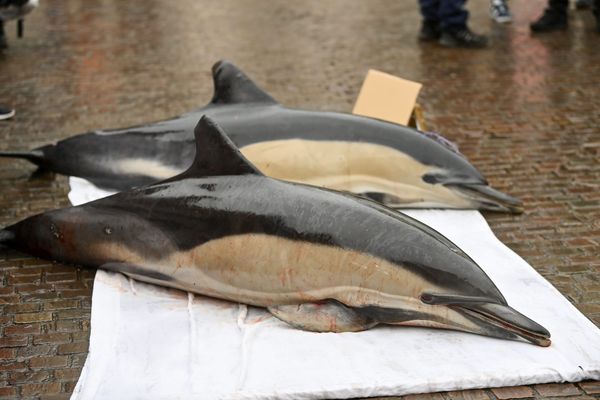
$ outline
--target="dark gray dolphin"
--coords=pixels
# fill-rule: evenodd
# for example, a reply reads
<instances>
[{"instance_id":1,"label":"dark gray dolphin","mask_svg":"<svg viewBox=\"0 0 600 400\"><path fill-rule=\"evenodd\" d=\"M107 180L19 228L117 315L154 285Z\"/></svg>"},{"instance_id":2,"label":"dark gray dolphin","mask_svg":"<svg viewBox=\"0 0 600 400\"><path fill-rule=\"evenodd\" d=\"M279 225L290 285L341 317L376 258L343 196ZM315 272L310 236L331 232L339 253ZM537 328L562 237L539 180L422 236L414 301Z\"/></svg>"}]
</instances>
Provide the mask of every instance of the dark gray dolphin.
<instances>
[{"instance_id":1,"label":"dark gray dolphin","mask_svg":"<svg viewBox=\"0 0 600 400\"><path fill-rule=\"evenodd\" d=\"M222 127L241 150L264 174L281 179L311 184L360 194L396 208L438 208L481 209L509 212L522 212L520 201L491 188L481 173L464 158L432 139L410 128L366 117L341 113L297 110L283 107L253 83L244 73L228 62L219 62L213 67L214 97L208 105L173 119L121 129L95 131L79 135L27 152L0 152L0 156L25 158L43 168L63 174L85 178L102 188L118 191L149 184L176 175L191 165L194 156L193 129L202 114L211 117Z\"/></svg>"},{"instance_id":2,"label":"dark gray dolphin","mask_svg":"<svg viewBox=\"0 0 600 400\"><path fill-rule=\"evenodd\" d=\"M287 182L264 176L240 152L219 128L204 116L196 129L197 156L190 169L175 177L147 187L134 189L76 207L67 208L36 215L0 231L0 241L40 257L118 271L140 280L224 299L267 308L276 316L294 326L315 331L359 331L379 324L408 325L453 329L506 339L523 339L542 346L550 345L550 334L541 326L510 307L496 286L476 263L459 248L436 231L403 214L364 198L307 185Z\"/></svg>"}]
</instances>

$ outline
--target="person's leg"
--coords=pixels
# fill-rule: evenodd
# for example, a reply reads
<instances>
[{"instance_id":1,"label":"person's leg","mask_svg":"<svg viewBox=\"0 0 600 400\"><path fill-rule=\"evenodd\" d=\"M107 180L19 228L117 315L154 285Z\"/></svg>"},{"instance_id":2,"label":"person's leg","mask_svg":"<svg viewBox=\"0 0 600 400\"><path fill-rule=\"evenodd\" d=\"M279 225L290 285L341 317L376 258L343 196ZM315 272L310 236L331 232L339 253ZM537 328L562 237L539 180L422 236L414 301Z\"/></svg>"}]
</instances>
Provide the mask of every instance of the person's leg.
<instances>
[{"instance_id":1,"label":"person's leg","mask_svg":"<svg viewBox=\"0 0 600 400\"><path fill-rule=\"evenodd\" d=\"M548 5L541 17L530 25L531 30L535 32L543 32L559 30L567 28L568 24L567 12L568 10L568 0L549 0Z\"/></svg>"},{"instance_id":2,"label":"person's leg","mask_svg":"<svg viewBox=\"0 0 600 400\"><path fill-rule=\"evenodd\" d=\"M439 12L440 26L442 30L447 31L465 29L469 15L468 11L464 8L465 0L441 0L440 3Z\"/></svg>"},{"instance_id":3,"label":"person's leg","mask_svg":"<svg viewBox=\"0 0 600 400\"><path fill-rule=\"evenodd\" d=\"M489 12L492 19L499 23L507 23L512 21L512 16L506 0L490 0L490 8Z\"/></svg>"},{"instance_id":4,"label":"person's leg","mask_svg":"<svg viewBox=\"0 0 600 400\"><path fill-rule=\"evenodd\" d=\"M597 24L596 28L598 33L600 33L600 0L594 0L593 11L596 18L596 24Z\"/></svg>"},{"instance_id":5,"label":"person's leg","mask_svg":"<svg viewBox=\"0 0 600 400\"><path fill-rule=\"evenodd\" d=\"M549 9L553 10L554 12L559 13L566 15L568 10L569 4L569 0L549 0L548 5Z\"/></svg>"},{"instance_id":6,"label":"person's leg","mask_svg":"<svg viewBox=\"0 0 600 400\"><path fill-rule=\"evenodd\" d=\"M474 33L468 28L467 23L469 12L463 7L467 0L440 0L440 11L439 15L442 34L440 38L440 44L446 47L458 47L481 48L487 46L487 38L482 35L478 35Z\"/></svg>"},{"instance_id":7,"label":"person's leg","mask_svg":"<svg viewBox=\"0 0 600 400\"><path fill-rule=\"evenodd\" d=\"M592 7L593 0L576 0L575 5L577 10L578 9L588 9Z\"/></svg>"},{"instance_id":8,"label":"person's leg","mask_svg":"<svg viewBox=\"0 0 600 400\"><path fill-rule=\"evenodd\" d=\"M439 18L439 0L419 0L419 5L423 19L422 26L419 36L419 40L424 41L430 41L439 39L440 35Z\"/></svg>"},{"instance_id":9,"label":"person's leg","mask_svg":"<svg viewBox=\"0 0 600 400\"><path fill-rule=\"evenodd\" d=\"M0 19L0 50L7 48L8 46L5 34L4 28L4 24L3 20Z\"/></svg>"}]
</instances>

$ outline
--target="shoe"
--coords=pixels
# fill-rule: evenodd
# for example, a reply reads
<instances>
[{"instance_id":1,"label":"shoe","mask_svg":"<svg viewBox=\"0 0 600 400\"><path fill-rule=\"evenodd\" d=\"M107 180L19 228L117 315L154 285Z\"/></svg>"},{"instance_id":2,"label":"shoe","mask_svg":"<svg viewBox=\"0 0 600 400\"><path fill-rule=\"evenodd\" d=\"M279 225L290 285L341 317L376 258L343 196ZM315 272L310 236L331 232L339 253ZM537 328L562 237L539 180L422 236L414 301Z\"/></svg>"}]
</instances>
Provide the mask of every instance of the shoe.
<instances>
[{"instance_id":1,"label":"shoe","mask_svg":"<svg viewBox=\"0 0 600 400\"><path fill-rule=\"evenodd\" d=\"M15 110L8 108L7 108L0 106L0 120L3 120L11 118L15 115Z\"/></svg>"},{"instance_id":2,"label":"shoe","mask_svg":"<svg viewBox=\"0 0 600 400\"><path fill-rule=\"evenodd\" d=\"M547 8L542 16L536 21L530 24L530 29L534 32L547 32L566 29L568 26L568 22L567 15L564 13L558 12L550 8Z\"/></svg>"},{"instance_id":3,"label":"shoe","mask_svg":"<svg viewBox=\"0 0 600 400\"><path fill-rule=\"evenodd\" d=\"M488 42L487 38L483 35L476 34L467 27L456 30L446 30L442 32L439 42L441 46L454 48L456 47L471 48L482 48L486 47Z\"/></svg>"},{"instance_id":4,"label":"shoe","mask_svg":"<svg viewBox=\"0 0 600 400\"><path fill-rule=\"evenodd\" d=\"M441 35L441 30L438 22L423 21L423 23L418 37L419 41L429 42L430 41L434 41L439 39Z\"/></svg>"},{"instance_id":5,"label":"shoe","mask_svg":"<svg viewBox=\"0 0 600 400\"><path fill-rule=\"evenodd\" d=\"M8 45L4 28L4 22L1 17L0 20L0 50L2 50L8 48ZM0 5L2 2L2 0L0 0Z\"/></svg>"},{"instance_id":6,"label":"shoe","mask_svg":"<svg viewBox=\"0 0 600 400\"><path fill-rule=\"evenodd\" d=\"M512 21L512 16L509 8L505 0L492 0L490 4L490 17L494 20L499 23L508 23Z\"/></svg>"},{"instance_id":7,"label":"shoe","mask_svg":"<svg viewBox=\"0 0 600 400\"><path fill-rule=\"evenodd\" d=\"M576 0L575 5L576 9L587 9L592 8L593 4L593 0Z\"/></svg>"}]
</instances>

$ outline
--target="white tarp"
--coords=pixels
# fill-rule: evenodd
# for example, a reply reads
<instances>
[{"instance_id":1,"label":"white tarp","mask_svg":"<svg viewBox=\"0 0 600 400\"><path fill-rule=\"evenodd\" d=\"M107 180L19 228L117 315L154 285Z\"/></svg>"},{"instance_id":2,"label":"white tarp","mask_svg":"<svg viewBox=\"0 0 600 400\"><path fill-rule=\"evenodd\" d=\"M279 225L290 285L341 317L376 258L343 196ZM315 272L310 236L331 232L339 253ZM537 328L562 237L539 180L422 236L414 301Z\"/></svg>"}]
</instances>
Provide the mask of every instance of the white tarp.
<instances>
[{"instance_id":1,"label":"white tarp","mask_svg":"<svg viewBox=\"0 0 600 400\"><path fill-rule=\"evenodd\" d=\"M550 348L450 331L403 327L378 327L361 333L312 333L294 329L274 318L263 310L136 282L122 275L100 271L96 275L92 303L90 351L72 399L152 398L159 399L305 399L365 397L540 383L600 379L600 331L536 271L495 237L479 212L428 210L407 213L438 230L469 254L487 273L500 289L510 305L547 328L553 334ZM83 180L71 178L70 202L78 204L100 196L104 193Z\"/></svg>"}]
</instances>

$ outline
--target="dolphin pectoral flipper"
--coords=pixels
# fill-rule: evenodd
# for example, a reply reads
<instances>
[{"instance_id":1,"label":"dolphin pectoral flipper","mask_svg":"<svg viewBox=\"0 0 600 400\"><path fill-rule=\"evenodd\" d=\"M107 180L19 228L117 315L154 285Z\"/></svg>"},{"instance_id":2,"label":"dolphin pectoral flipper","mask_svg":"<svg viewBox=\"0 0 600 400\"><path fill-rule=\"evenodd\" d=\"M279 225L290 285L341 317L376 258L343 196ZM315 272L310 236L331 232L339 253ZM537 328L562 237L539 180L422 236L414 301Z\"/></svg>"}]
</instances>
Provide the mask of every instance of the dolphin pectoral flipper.
<instances>
[{"instance_id":1,"label":"dolphin pectoral flipper","mask_svg":"<svg viewBox=\"0 0 600 400\"><path fill-rule=\"evenodd\" d=\"M173 278L170 276L143 266L136 265L128 263L114 262L102 264L99 268L114 272L118 272L139 280L149 282L159 281L163 283L173 281Z\"/></svg>"},{"instance_id":2,"label":"dolphin pectoral flipper","mask_svg":"<svg viewBox=\"0 0 600 400\"><path fill-rule=\"evenodd\" d=\"M286 305L268 307L268 310L277 318L295 327L305 330L319 332L353 332L365 330L377 325L377 321L363 315L335 300L326 300L321 302Z\"/></svg>"}]
</instances>

